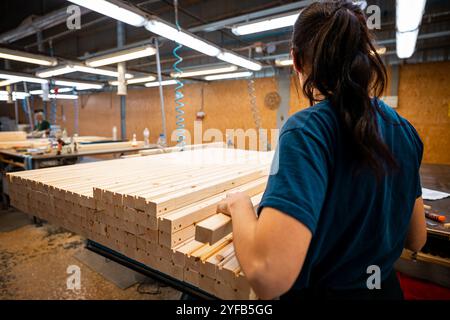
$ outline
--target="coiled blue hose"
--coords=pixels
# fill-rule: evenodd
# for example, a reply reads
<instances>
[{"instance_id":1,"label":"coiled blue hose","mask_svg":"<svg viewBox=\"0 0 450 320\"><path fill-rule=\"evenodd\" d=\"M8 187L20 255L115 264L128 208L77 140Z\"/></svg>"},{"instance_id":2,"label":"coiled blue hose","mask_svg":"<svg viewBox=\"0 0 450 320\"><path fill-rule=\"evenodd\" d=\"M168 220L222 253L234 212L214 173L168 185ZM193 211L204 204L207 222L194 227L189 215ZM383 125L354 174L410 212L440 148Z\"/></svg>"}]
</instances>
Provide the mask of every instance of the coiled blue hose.
<instances>
[{"instance_id":1,"label":"coiled blue hose","mask_svg":"<svg viewBox=\"0 0 450 320\"><path fill-rule=\"evenodd\" d=\"M185 105L182 101L184 97L182 90L184 85L180 78L176 78L177 86L175 89L175 108L176 116L177 138L177 143L182 149L185 145L185 132L184 115L185 113L183 109ZM173 54L176 59L176 61L173 65L174 72L180 75L182 71L179 65L184 59L177 53L183 46L179 43L173 51ZM179 31L181 30L178 19L178 1L175 1L175 24Z\"/></svg>"}]
</instances>

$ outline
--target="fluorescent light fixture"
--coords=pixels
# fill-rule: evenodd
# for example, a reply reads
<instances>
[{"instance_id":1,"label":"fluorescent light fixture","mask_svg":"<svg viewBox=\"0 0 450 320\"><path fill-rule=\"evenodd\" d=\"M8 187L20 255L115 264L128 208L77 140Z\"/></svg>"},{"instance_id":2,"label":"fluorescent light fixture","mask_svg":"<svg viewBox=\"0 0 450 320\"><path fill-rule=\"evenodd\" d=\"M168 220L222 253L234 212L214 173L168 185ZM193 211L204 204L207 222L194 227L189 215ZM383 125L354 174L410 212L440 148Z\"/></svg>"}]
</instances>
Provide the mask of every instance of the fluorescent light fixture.
<instances>
[{"instance_id":1,"label":"fluorescent light fixture","mask_svg":"<svg viewBox=\"0 0 450 320\"><path fill-rule=\"evenodd\" d=\"M118 78L119 74L117 71L114 71L105 69L95 68L83 66L75 66L75 71L81 72L94 74L108 76ZM133 78L133 74L126 73L125 76L126 79L130 79Z\"/></svg>"},{"instance_id":2,"label":"fluorescent light fixture","mask_svg":"<svg viewBox=\"0 0 450 320\"><path fill-rule=\"evenodd\" d=\"M47 96L51 99L59 99L70 100L74 100L78 99L78 97L77 95L61 94L50 94Z\"/></svg>"},{"instance_id":3,"label":"fluorescent light fixture","mask_svg":"<svg viewBox=\"0 0 450 320\"><path fill-rule=\"evenodd\" d=\"M46 70L36 72L36 76L40 77L41 78L47 78L65 74L75 72L74 66L70 65L64 65L66 66L55 67L57 68L45 69Z\"/></svg>"},{"instance_id":4,"label":"fluorescent light fixture","mask_svg":"<svg viewBox=\"0 0 450 320\"><path fill-rule=\"evenodd\" d=\"M16 80L2 80L4 81L0 81L0 87L4 87L15 83L20 82Z\"/></svg>"},{"instance_id":5,"label":"fluorescent light fixture","mask_svg":"<svg viewBox=\"0 0 450 320\"><path fill-rule=\"evenodd\" d=\"M116 71L106 69L87 67L88 66L70 64L63 66L44 70L36 73L37 76L43 78L47 78L65 74L76 72L80 72L100 75L118 78L118 72ZM128 79L133 78L132 74L127 73L125 76Z\"/></svg>"},{"instance_id":6,"label":"fluorescent light fixture","mask_svg":"<svg viewBox=\"0 0 450 320\"><path fill-rule=\"evenodd\" d=\"M176 85L177 83L177 81L175 80L165 80L161 82L162 87L163 86ZM156 81L157 82L150 82L145 84L145 87L156 87L160 86L160 82Z\"/></svg>"},{"instance_id":7,"label":"fluorescent light fixture","mask_svg":"<svg viewBox=\"0 0 450 320\"><path fill-rule=\"evenodd\" d=\"M98 67L137 59L150 56L156 53L155 47L148 45L146 46L140 47L124 50L109 54L101 56L88 59L85 62L86 65L90 67Z\"/></svg>"},{"instance_id":8,"label":"fluorescent light fixture","mask_svg":"<svg viewBox=\"0 0 450 320\"><path fill-rule=\"evenodd\" d=\"M397 32L396 34L396 38L397 54L400 59L403 59L410 58L414 53L416 45L419 29L414 30L416 31L404 32L403 33Z\"/></svg>"},{"instance_id":9,"label":"fluorescent light fixture","mask_svg":"<svg viewBox=\"0 0 450 320\"><path fill-rule=\"evenodd\" d=\"M217 58L221 60L250 70L257 71L258 71L262 69L262 65L249 59L247 59L236 54L226 51L220 53L217 57Z\"/></svg>"},{"instance_id":10,"label":"fluorescent light fixture","mask_svg":"<svg viewBox=\"0 0 450 320\"><path fill-rule=\"evenodd\" d=\"M139 77L128 80L127 79L127 84L134 84L150 82L151 82L157 79L156 78L155 76L147 76L143 77ZM113 86L118 86L120 82L116 81L110 81L109 84Z\"/></svg>"},{"instance_id":11,"label":"fluorescent light fixture","mask_svg":"<svg viewBox=\"0 0 450 320\"><path fill-rule=\"evenodd\" d=\"M58 88L58 93L63 93L72 92L73 90L73 88ZM43 94L43 90L33 90L29 92L32 95L41 95ZM51 91L50 89L50 93L54 94L55 92L55 90L53 88Z\"/></svg>"},{"instance_id":12,"label":"fluorescent light fixture","mask_svg":"<svg viewBox=\"0 0 450 320\"><path fill-rule=\"evenodd\" d=\"M18 92L14 91L13 93L12 91L12 96L13 100L19 99L20 100L25 99L25 98L30 96L31 95L25 92ZM0 96L1 98L6 97L6 100L2 99L0 99L0 100L5 101L7 101L8 96L8 92L6 91L0 91Z\"/></svg>"},{"instance_id":13,"label":"fluorescent light fixture","mask_svg":"<svg viewBox=\"0 0 450 320\"><path fill-rule=\"evenodd\" d=\"M5 48L0 48L0 58L28 63L46 66L53 66L58 64L57 59L48 57L41 55L18 51Z\"/></svg>"},{"instance_id":14,"label":"fluorescent light fixture","mask_svg":"<svg viewBox=\"0 0 450 320\"><path fill-rule=\"evenodd\" d=\"M42 79L24 74L8 72L6 71L0 71L0 79L4 79L12 81L9 83L26 82L43 84L49 82L45 79Z\"/></svg>"},{"instance_id":15,"label":"fluorescent light fixture","mask_svg":"<svg viewBox=\"0 0 450 320\"><path fill-rule=\"evenodd\" d=\"M419 28L425 10L426 0L396 0L396 27L398 32L408 32L413 31Z\"/></svg>"},{"instance_id":16,"label":"fluorescent light fixture","mask_svg":"<svg viewBox=\"0 0 450 320\"><path fill-rule=\"evenodd\" d=\"M421 21L425 10L426 0L416 0L414 1L398 0L396 2L396 22L397 56L401 59L405 59L410 57L414 54Z\"/></svg>"},{"instance_id":17,"label":"fluorescent light fixture","mask_svg":"<svg viewBox=\"0 0 450 320\"><path fill-rule=\"evenodd\" d=\"M278 16L269 18L268 19L260 20L253 22L246 23L234 26L232 29L232 31L234 34L239 36L251 34L282 28L289 27L294 25L299 16L298 12L294 13L291 13L287 15Z\"/></svg>"},{"instance_id":18,"label":"fluorescent light fixture","mask_svg":"<svg viewBox=\"0 0 450 320\"><path fill-rule=\"evenodd\" d=\"M209 81L220 80L231 79L240 78L244 78L249 77L253 75L253 74L254 73L246 71L248 72L241 72L224 74L214 75L204 77L205 80Z\"/></svg>"},{"instance_id":19,"label":"fluorescent light fixture","mask_svg":"<svg viewBox=\"0 0 450 320\"><path fill-rule=\"evenodd\" d=\"M97 83L84 82L67 80L55 80L55 85L60 86L71 87L75 87L78 91L84 90L97 89L101 89L103 88L103 84Z\"/></svg>"},{"instance_id":20,"label":"fluorescent light fixture","mask_svg":"<svg viewBox=\"0 0 450 320\"><path fill-rule=\"evenodd\" d=\"M277 59L275 61L275 65L281 67L288 66L292 66L293 64L293 59L289 57L285 57L287 58L283 58Z\"/></svg>"},{"instance_id":21,"label":"fluorescent light fixture","mask_svg":"<svg viewBox=\"0 0 450 320\"><path fill-rule=\"evenodd\" d=\"M141 11L120 1L110 0L107 1L103 0L68 0L71 2L112 18L137 27L141 27L145 24L146 20L145 16L143 15Z\"/></svg>"},{"instance_id":22,"label":"fluorescent light fixture","mask_svg":"<svg viewBox=\"0 0 450 320\"><path fill-rule=\"evenodd\" d=\"M172 72L170 77L176 78L180 78L193 77L206 75L224 73L232 72L238 70L237 66L232 65L230 66L220 66L205 68L200 68L192 69L184 71L181 73L176 73Z\"/></svg>"},{"instance_id":23,"label":"fluorescent light fixture","mask_svg":"<svg viewBox=\"0 0 450 320\"><path fill-rule=\"evenodd\" d=\"M216 45L211 44L206 41L199 38L194 35L184 31L180 31L174 26L155 17L152 17L145 26L146 29L156 34L176 42L184 46L185 46L209 56L216 56L222 51Z\"/></svg>"}]
</instances>

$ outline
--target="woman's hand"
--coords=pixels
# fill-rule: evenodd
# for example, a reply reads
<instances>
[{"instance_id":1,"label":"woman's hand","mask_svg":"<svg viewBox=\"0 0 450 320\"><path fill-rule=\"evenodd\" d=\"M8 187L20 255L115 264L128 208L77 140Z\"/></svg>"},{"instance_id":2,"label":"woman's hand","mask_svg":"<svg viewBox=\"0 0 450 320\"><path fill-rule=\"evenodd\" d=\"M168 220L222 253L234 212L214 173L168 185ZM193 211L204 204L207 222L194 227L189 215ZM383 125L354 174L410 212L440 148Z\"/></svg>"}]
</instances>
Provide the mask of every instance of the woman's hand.
<instances>
[{"instance_id":1,"label":"woman's hand","mask_svg":"<svg viewBox=\"0 0 450 320\"><path fill-rule=\"evenodd\" d=\"M250 198L247 194L242 192L237 192L239 193L235 193L227 194L227 195L226 199L219 203L217 207L217 213L222 213L231 216L233 211L236 211L236 208L242 208L250 206L253 209L253 205Z\"/></svg>"}]
</instances>

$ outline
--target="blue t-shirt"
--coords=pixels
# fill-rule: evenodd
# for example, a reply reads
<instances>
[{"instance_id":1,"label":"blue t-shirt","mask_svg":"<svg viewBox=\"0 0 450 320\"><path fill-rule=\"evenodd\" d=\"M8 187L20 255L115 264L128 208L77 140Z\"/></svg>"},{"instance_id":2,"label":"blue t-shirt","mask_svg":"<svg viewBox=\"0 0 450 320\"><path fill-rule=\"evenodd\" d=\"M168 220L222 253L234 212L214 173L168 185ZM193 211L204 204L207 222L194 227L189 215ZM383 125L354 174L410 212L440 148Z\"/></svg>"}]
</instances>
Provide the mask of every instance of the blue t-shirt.
<instances>
[{"instance_id":1,"label":"blue t-shirt","mask_svg":"<svg viewBox=\"0 0 450 320\"><path fill-rule=\"evenodd\" d=\"M301 111L289 118L281 131L278 146L272 166L273 173L269 178L268 185L258 210L260 214L263 207L273 207L295 218L307 227L313 235L303 267L293 288L298 289L308 288L332 290L367 288L366 281L371 274L367 274L367 268L372 265L380 267L383 281L392 271L393 265L400 256L403 248L415 200L422 195L419 173L423 150L423 145L418 134L410 123L381 101L377 102L385 117L378 115L379 128L383 139L396 159L399 169L378 183L374 174L368 169L352 175L354 165L343 142L343 133L336 113L327 100Z\"/></svg>"}]
</instances>

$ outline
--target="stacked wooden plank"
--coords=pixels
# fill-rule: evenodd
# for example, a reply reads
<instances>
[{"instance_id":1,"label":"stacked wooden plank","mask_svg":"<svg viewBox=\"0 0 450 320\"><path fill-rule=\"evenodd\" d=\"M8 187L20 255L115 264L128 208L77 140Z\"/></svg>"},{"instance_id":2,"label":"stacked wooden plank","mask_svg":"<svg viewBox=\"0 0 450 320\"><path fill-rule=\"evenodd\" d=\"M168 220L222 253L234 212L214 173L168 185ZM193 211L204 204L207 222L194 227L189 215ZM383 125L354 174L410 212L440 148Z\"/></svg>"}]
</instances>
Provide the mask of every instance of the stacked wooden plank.
<instances>
[{"instance_id":1,"label":"stacked wooden plank","mask_svg":"<svg viewBox=\"0 0 450 320\"><path fill-rule=\"evenodd\" d=\"M114 142L102 143L80 144L78 146L78 150L83 152L88 151L109 150L117 150L135 147L140 148L144 147L144 142L142 141L137 141L134 143L131 141L126 141L122 142Z\"/></svg>"},{"instance_id":2,"label":"stacked wooden plank","mask_svg":"<svg viewBox=\"0 0 450 320\"><path fill-rule=\"evenodd\" d=\"M1 142L6 141L21 141L26 140L27 136L26 132L20 131L0 131L0 140Z\"/></svg>"},{"instance_id":3,"label":"stacked wooden plank","mask_svg":"<svg viewBox=\"0 0 450 320\"><path fill-rule=\"evenodd\" d=\"M48 139L27 139L27 133L22 131L0 131L0 149L26 148L34 148L48 145Z\"/></svg>"},{"instance_id":4,"label":"stacked wooden plank","mask_svg":"<svg viewBox=\"0 0 450 320\"><path fill-rule=\"evenodd\" d=\"M253 205L258 204L265 187L272 154L230 149L209 148L197 150L60 167L9 174L11 204L17 208L65 228L106 246L128 257L180 280L196 286L220 298L232 298L247 299L252 297L252 292L241 270L234 252L230 223L225 223L223 227L215 228L217 204L226 197L227 192L245 192L252 196ZM213 232L203 237L202 242L196 240L196 225L212 226Z\"/></svg>"}]
</instances>

